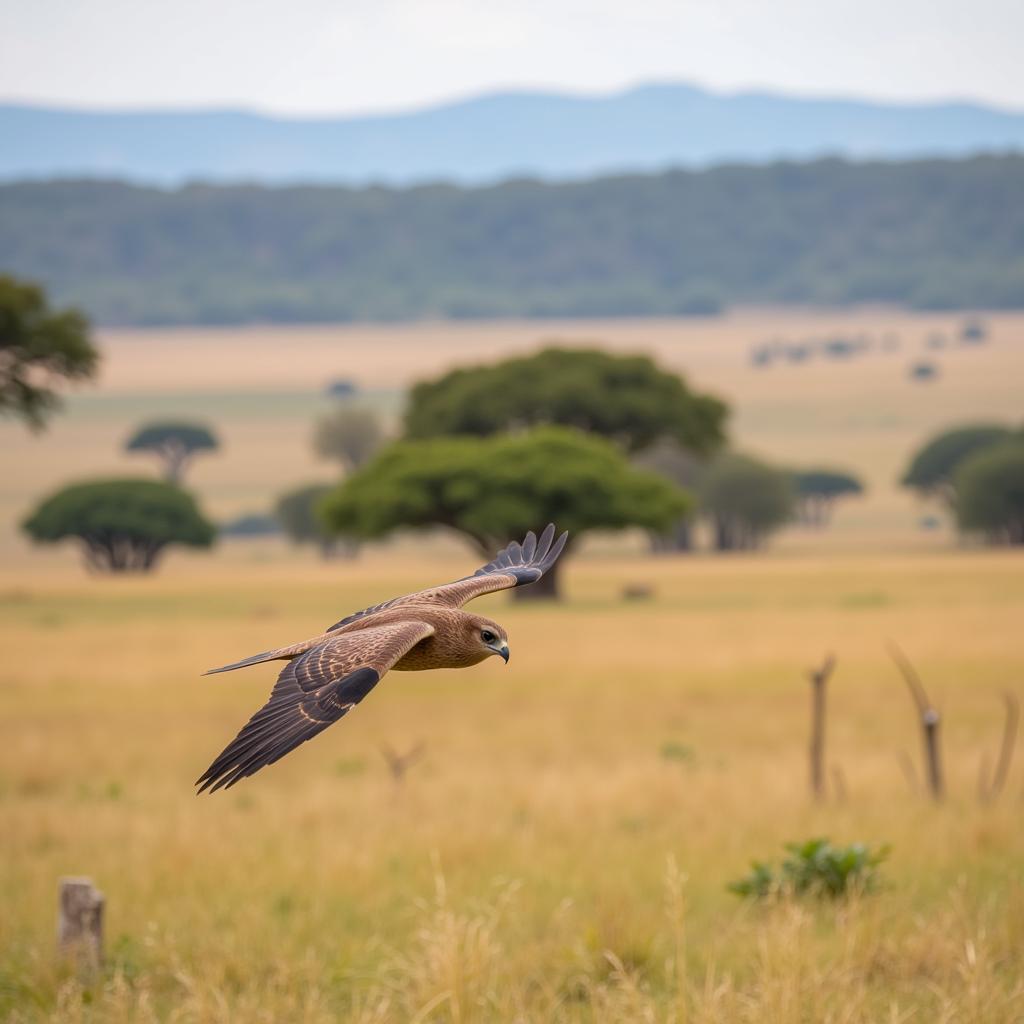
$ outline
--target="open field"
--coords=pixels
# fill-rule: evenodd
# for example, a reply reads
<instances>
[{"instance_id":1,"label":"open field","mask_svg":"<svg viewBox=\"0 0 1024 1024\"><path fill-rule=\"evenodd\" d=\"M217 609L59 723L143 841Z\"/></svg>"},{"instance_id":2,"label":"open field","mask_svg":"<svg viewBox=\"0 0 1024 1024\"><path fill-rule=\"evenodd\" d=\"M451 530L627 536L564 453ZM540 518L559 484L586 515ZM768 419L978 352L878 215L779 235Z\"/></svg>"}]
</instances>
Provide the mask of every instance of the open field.
<instances>
[{"instance_id":1,"label":"open field","mask_svg":"<svg viewBox=\"0 0 1024 1024\"><path fill-rule=\"evenodd\" d=\"M593 555L569 563L566 604L556 609L481 602L509 628L513 659L456 674L393 674L342 724L230 792L195 799L190 784L268 691L271 667L203 680L198 669L316 631L342 611L463 569L440 554L411 563L384 553L355 566L235 562L179 557L157 579L95 580L71 570L0 574L0 880L0 1017L10 1021L427 1021L1004 1022L1024 1020L1024 765L1019 758L1001 801L984 807L974 797L980 757L996 747L1004 687L1024 696L1024 562L1019 555L921 552L902 555L655 560ZM723 888L755 858L775 857L782 842L816 835L893 844L882 890L840 905L747 906ZM90 873L107 894L110 961L102 983L87 989L52 965L56 878L68 873ZM910 653L942 710L950 800L939 808L910 791L897 762L901 750L920 760L911 705L882 644L893 637ZM848 795L815 807L806 786L807 669L831 649L838 654L829 723L829 763L841 768ZM400 788L387 775L379 745L405 749L424 739L427 753ZM652 602L622 604L621 586L642 579L656 588Z\"/></svg>"},{"instance_id":2,"label":"open field","mask_svg":"<svg viewBox=\"0 0 1024 1024\"><path fill-rule=\"evenodd\" d=\"M152 473L149 461L119 451L130 430L146 417L181 415L209 420L225 440L221 454L197 461L189 480L212 515L223 517L266 508L284 488L315 479L331 479L331 466L314 460L309 448L312 419L329 406L322 389L334 378L354 378L393 421L409 383L461 363L493 359L555 339L574 344L599 343L615 349L650 352L667 366L685 372L695 386L717 392L733 404L732 432L738 444L755 453L796 466L823 462L860 473L871 489L865 499L840 506L834 528L823 535L791 531L779 540L783 548L897 549L948 546L947 531L922 532L918 523L929 510L895 485L911 452L927 435L952 423L982 419L1021 420L1024 371L1024 314L995 314L987 318L992 337L984 346L927 350L926 339L936 331L951 339L963 317L882 311L836 312L744 311L720 318L659 321L468 323L427 325L165 330L103 332L104 370L98 387L78 393L48 431L37 439L10 421L0 425L0 563L30 565L67 564L74 555L32 553L15 528L36 499L72 478L101 473ZM864 334L875 342L870 352L846 362L821 358L759 370L749 364L750 347L773 337L795 341ZM907 367L924 356L942 369L940 378L924 385L907 379ZM899 339L898 351L882 351L878 341L887 334Z\"/></svg>"},{"instance_id":3,"label":"open field","mask_svg":"<svg viewBox=\"0 0 1024 1024\"><path fill-rule=\"evenodd\" d=\"M104 376L38 438L7 421L0 428L0 1019L15 1022L334 1022L844 1024L1024 1021L1024 756L1019 755L1000 801L978 802L979 765L998 745L1004 689L1024 698L1024 555L958 549L949 529L921 530L922 506L894 483L915 446L940 427L971 420L1021 420L1024 315L991 315L986 345L926 350L929 334L953 335L960 318L899 313L744 312L713 320L103 332ZM790 465L832 464L861 474L870 494L841 507L828 532L786 531L760 556L641 558L642 537L596 538L567 564L565 604L546 608L480 601L509 628L513 659L460 673L390 675L346 721L234 790L197 800L190 785L268 693L273 667L202 679L201 669L316 632L343 612L471 569L472 557L454 540L370 546L358 561L324 564L277 541L223 543L213 554L172 554L152 579L89 578L72 547L32 550L15 526L38 497L77 476L156 472L118 449L133 425L156 414L206 418L224 438L224 451L196 462L188 481L216 519L265 508L285 487L332 474L309 453L310 428L329 380L350 376L393 423L409 382L458 364L530 349L546 338L648 352L734 404L733 434L740 447ZM724 888L756 859L778 858L783 842L816 836L893 845L880 891L839 904L744 905ZM84 987L52 957L57 878L89 873L108 895L108 966L100 982ZM900 758L921 759L911 702L884 648L890 638L907 650L941 709L949 799L940 807L910 789ZM808 670L832 650L840 659L831 692L828 759L846 790L815 806L807 788ZM749 348L772 337L794 340L866 334L877 344L858 358L752 368ZM401 787L389 777L380 746L406 750L422 739L427 751ZM922 356L941 366L937 381L914 385L905 371ZM651 601L623 602L623 586L650 584ZM886 333L901 339L894 353L876 343Z\"/></svg>"}]
</instances>

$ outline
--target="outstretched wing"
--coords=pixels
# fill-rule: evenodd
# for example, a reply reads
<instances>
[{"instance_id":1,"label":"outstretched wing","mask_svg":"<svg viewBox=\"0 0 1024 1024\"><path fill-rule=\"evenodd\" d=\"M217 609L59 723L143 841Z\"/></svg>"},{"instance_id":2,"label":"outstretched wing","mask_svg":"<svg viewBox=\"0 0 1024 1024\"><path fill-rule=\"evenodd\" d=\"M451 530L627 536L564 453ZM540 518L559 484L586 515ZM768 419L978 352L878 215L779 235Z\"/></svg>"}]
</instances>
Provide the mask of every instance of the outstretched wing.
<instances>
[{"instance_id":1,"label":"outstretched wing","mask_svg":"<svg viewBox=\"0 0 1024 1024\"><path fill-rule=\"evenodd\" d=\"M552 568L564 548L568 538L568 531L564 532L555 540L555 526L549 523L538 540L532 531L528 532L523 542L513 541L498 553L492 561L481 567L471 576L417 595L421 600L428 595L430 602L452 607L461 607L469 601L485 594L534 583Z\"/></svg>"},{"instance_id":2,"label":"outstretched wing","mask_svg":"<svg viewBox=\"0 0 1024 1024\"><path fill-rule=\"evenodd\" d=\"M566 544L568 533L564 532L554 541L555 525L549 524L539 538L530 530L522 543L513 541L496 555L493 560L480 568L472 575L450 583L393 599L349 615L328 628L328 633L379 611L407 604L433 604L447 607L460 608L474 598L490 593L536 582L552 567Z\"/></svg>"},{"instance_id":3,"label":"outstretched wing","mask_svg":"<svg viewBox=\"0 0 1024 1024\"><path fill-rule=\"evenodd\" d=\"M355 631L328 639L290 661L281 672L266 704L255 714L197 782L200 792L228 787L279 759L341 718L365 697L385 673L415 645L433 633L433 626L419 621L403 621Z\"/></svg>"}]
</instances>

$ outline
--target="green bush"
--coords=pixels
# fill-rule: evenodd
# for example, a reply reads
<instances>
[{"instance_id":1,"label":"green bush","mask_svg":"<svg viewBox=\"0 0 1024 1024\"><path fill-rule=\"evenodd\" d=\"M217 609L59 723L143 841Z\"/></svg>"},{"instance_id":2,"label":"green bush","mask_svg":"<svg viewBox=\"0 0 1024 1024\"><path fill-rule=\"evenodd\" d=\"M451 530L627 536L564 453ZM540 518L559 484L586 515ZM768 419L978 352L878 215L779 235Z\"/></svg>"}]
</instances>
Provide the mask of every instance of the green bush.
<instances>
[{"instance_id":1,"label":"green bush","mask_svg":"<svg viewBox=\"0 0 1024 1024\"><path fill-rule=\"evenodd\" d=\"M833 846L828 839L816 838L800 843L785 844L788 854L777 870L765 862L754 861L749 875L727 885L730 891L745 898L762 899L783 895L810 896L821 898L837 898L873 889L878 883L878 869L890 852L888 845L873 849L866 843L853 843L845 847Z\"/></svg>"}]
</instances>

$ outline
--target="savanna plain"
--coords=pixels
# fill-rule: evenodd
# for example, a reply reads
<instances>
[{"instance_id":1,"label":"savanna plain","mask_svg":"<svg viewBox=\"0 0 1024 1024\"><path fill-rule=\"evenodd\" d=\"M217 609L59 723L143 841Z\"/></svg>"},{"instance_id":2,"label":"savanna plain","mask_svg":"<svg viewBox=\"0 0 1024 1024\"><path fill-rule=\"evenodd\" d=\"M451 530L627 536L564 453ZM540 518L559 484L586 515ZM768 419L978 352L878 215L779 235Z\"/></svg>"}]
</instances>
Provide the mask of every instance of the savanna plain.
<instances>
[{"instance_id":1,"label":"savanna plain","mask_svg":"<svg viewBox=\"0 0 1024 1024\"><path fill-rule=\"evenodd\" d=\"M802 314L776 311L691 321L103 333L106 366L98 388L78 395L44 436L0 427L0 1015L13 1021L329 1022L1000 1022L1024 1021L1024 758L1017 757L999 800L979 800L978 775L998 749L1004 690L1024 698L1024 562L1020 555L959 545L938 508L919 504L895 483L912 450L934 431L963 421L1020 419L1024 316L992 316L985 346L926 348L926 338L956 330L957 317L887 313ZM32 550L15 527L35 499L77 475L153 473L118 450L134 423L163 411L208 419L224 438L223 452L196 464L189 483L216 519L267 506L287 486L331 472L309 454L310 425L328 380L353 376L386 416L396 417L409 382L458 363L493 358L552 338L646 352L732 403L736 445L789 465L836 464L862 475L869 493L840 507L828 531L787 530L768 550L751 555L648 557L641 537L595 537L566 563L564 601L554 606L487 598L475 605L507 626L513 658L462 672L390 675L346 721L231 791L195 798L191 783L268 693L272 667L201 679L200 670L320 630L343 612L473 569L475 556L453 539L430 537L367 547L356 561L323 562L274 541L223 542L213 554L172 554L154 577L109 580L85 574L72 550ZM757 859L777 859L785 842L819 836L891 846L876 889L839 900L743 901L725 888ZM107 964L99 978L83 978L53 955L57 879L89 874L107 895ZM912 703L885 646L893 640L909 655L940 710L948 798L936 805L922 792L920 739ZM753 368L748 349L770 337L814 338L839 332L901 339L851 360ZM809 671L833 652L838 663L829 688L826 800L812 801L808 787ZM409 751L421 743L423 756L396 782L381 750ZM916 384L906 370L921 357L941 366L936 380ZM651 596L630 602L622 591L641 584Z\"/></svg>"}]
</instances>

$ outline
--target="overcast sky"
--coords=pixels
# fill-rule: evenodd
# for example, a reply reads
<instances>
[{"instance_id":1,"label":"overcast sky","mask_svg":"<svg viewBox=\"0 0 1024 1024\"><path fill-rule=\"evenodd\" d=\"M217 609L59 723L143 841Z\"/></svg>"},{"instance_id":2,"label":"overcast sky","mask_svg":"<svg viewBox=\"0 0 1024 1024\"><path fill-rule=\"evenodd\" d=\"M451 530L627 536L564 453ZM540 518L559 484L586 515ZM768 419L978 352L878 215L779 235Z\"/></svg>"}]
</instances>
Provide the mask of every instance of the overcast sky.
<instances>
[{"instance_id":1,"label":"overcast sky","mask_svg":"<svg viewBox=\"0 0 1024 1024\"><path fill-rule=\"evenodd\" d=\"M403 109L511 86L599 93L650 80L687 80L721 90L760 87L805 94L904 99L971 98L1024 109L1024 0L589 0L172 0L0 0L0 98L89 106L239 106L277 112L319 114Z\"/></svg>"}]
</instances>

